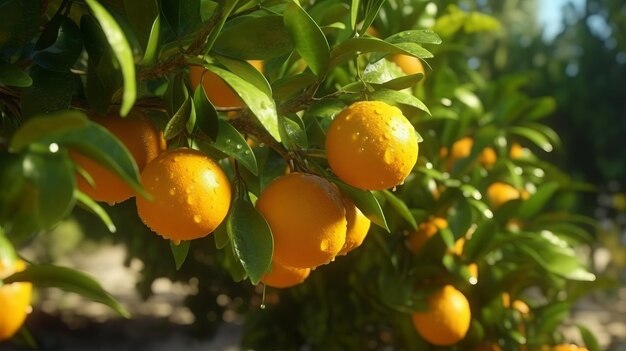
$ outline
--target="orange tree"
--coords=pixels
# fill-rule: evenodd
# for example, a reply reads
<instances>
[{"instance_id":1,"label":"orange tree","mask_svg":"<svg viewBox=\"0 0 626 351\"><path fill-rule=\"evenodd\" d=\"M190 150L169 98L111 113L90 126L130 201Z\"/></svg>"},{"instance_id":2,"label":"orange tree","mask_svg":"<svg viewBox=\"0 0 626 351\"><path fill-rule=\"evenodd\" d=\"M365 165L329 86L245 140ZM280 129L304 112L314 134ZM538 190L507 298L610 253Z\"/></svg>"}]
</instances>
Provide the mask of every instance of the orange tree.
<instances>
[{"instance_id":1,"label":"orange tree","mask_svg":"<svg viewBox=\"0 0 626 351\"><path fill-rule=\"evenodd\" d=\"M164 275L177 279L197 277L204 293L188 302L201 324L208 309L224 307L198 302L216 291L243 295L249 303L239 309L247 315L244 345L257 349L292 349L306 346L318 349L375 349L389 346L405 349L537 349L563 341L556 328L574 301L593 286L594 277L576 251L590 242L584 226L593 224L586 218L569 213L572 191L583 189L542 157L559 145L557 134L537 121L552 111L551 98L533 99L523 94L516 76L487 82L467 67L462 48L478 36L487 37L500 25L494 18L451 5L445 10L420 1L397 2L371 1L294 3L289 1L185 1L10 0L2 3L0 66L0 186L0 266L2 270L0 292L28 286L19 301L30 299L30 287L60 287L104 303L126 317L128 312L92 278L73 269L29 261L25 268L15 252L68 216L77 216L97 230L96 217L108 231L154 232L162 237L133 235L117 239L128 243L129 253L145 260L143 293L153 278ZM4 338L14 335L28 308L6 300L16 313ZM581 327L588 348L598 349L592 335ZM269 291L260 304L257 286ZM171 251L174 261L163 260L162 250Z\"/></svg>"}]
</instances>

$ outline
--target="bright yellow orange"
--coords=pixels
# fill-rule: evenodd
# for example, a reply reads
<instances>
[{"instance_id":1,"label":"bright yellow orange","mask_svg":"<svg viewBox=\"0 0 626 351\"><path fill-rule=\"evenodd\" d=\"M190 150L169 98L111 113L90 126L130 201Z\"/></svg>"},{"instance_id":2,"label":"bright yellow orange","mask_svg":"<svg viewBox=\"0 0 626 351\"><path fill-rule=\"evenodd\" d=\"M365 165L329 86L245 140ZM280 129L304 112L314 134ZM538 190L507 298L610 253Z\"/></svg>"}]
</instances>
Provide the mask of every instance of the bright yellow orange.
<instances>
[{"instance_id":1,"label":"bright yellow orange","mask_svg":"<svg viewBox=\"0 0 626 351\"><path fill-rule=\"evenodd\" d=\"M346 210L346 220L347 222L346 239L345 243L338 255L344 255L360 246L363 242L370 228L371 222L356 206L350 198L344 194L342 196L343 203Z\"/></svg>"},{"instance_id":2,"label":"bright yellow orange","mask_svg":"<svg viewBox=\"0 0 626 351\"><path fill-rule=\"evenodd\" d=\"M500 182L493 182L487 189L487 196L490 203L493 208L497 208L509 201L517 199L521 197L520 191L511 185L506 183Z\"/></svg>"},{"instance_id":3,"label":"bright yellow orange","mask_svg":"<svg viewBox=\"0 0 626 351\"><path fill-rule=\"evenodd\" d=\"M421 74L425 74L425 70L423 64L420 59L409 55L397 54L390 56L390 61L394 62L405 74L409 75L421 73Z\"/></svg>"},{"instance_id":4,"label":"bright yellow orange","mask_svg":"<svg viewBox=\"0 0 626 351\"><path fill-rule=\"evenodd\" d=\"M451 147L450 158L455 161L469 156L474 143L473 139L470 137L465 137L460 139L454 143Z\"/></svg>"},{"instance_id":5,"label":"bright yellow orange","mask_svg":"<svg viewBox=\"0 0 626 351\"><path fill-rule=\"evenodd\" d=\"M509 153L509 155L511 159L518 159L524 156L524 148L518 143L513 143L510 148Z\"/></svg>"},{"instance_id":6,"label":"bright yellow orange","mask_svg":"<svg viewBox=\"0 0 626 351\"><path fill-rule=\"evenodd\" d=\"M558 344L560 345L548 346L543 346L541 350L542 351L588 351L588 349L584 347L573 344Z\"/></svg>"},{"instance_id":7,"label":"bright yellow orange","mask_svg":"<svg viewBox=\"0 0 626 351\"><path fill-rule=\"evenodd\" d=\"M261 193L256 203L257 208L267 221L272 231L274 242L274 261L282 265L298 268L310 268L329 263L342 249L346 240L346 211L339 191L335 185L323 178L315 175L297 172L293 172L279 177L269 184Z\"/></svg>"},{"instance_id":8,"label":"bright yellow orange","mask_svg":"<svg viewBox=\"0 0 626 351\"><path fill-rule=\"evenodd\" d=\"M360 101L352 104L337 115L328 128L325 145L329 164L334 173L343 181L357 188L368 190L380 190L394 187L402 183L412 170L417 160L418 152L418 144L415 129L398 108L379 101Z\"/></svg>"},{"instance_id":9,"label":"bright yellow orange","mask_svg":"<svg viewBox=\"0 0 626 351\"><path fill-rule=\"evenodd\" d=\"M191 85L194 91L201 81L207 97L215 107L222 108L242 108L246 105L237 94L224 80L214 73L199 66L194 65L189 67L189 76ZM255 67L258 71L263 72L264 66L263 61L259 60L249 60L248 63Z\"/></svg>"},{"instance_id":10,"label":"bright yellow orange","mask_svg":"<svg viewBox=\"0 0 626 351\"><path fill-rule=\"evenodd\" d=\"M459 291L449 284L431 294L427 299L428 310L422 311L413 312L412 318L414 326L418 333L427 341L432 344L440 346L445 346L452 345L462 340L468 332L471 318L471 313L469 303L466 297Z\"/></svg>"},{"instance_id":11,"label":"bright yellow orange","mask_svg":"<svg viewBox=\"0 0 626 351\"><path fill-rule=\"evenodd\" d=\"M0 341L10 339L20 328L24 322L31 308L30 306L32 293L32 284L21 282L19 283L13 283L0 286ZM1 259L0 261L0 278L4 278L16 272L23 271L26 267L25 263L20 260L16 261L13 267L4 267Z\"/></svg>"},{"instance_id":12,"label":"bright yellow orange","mask_svg":"<svg viewBox=\"0 0 626 351\"><path fill-rule=\"evenodd\" d=\"M518 299L515 299L511 304L511 298L509 293L505 292L502 295L502 303L503 307L507 308L511 308L520 312L520 314L524 315L528 315L530 311L530 307L523 301Z\"/></svg>"},{"instance_id":13,"label":"bright yellow orange","mask_svg":"<svg viewBox=\"0 0 626 351\"><path fill-rule=\"evenodd\" d=\"M309 268L297 268L281 265L275 262L272 262L271 270L262 279L262 281L265 285L277 288L285 288L297 285L301 283L309 276L311 269Z\"/></svg>"},{"instance_id":14,"label":"bright yellow orange","mask_svg":"<svg viewBox=\"0 0 626 351\"><path fill-rule=\"evenodd\" d=\"M142 184L149 194L154 197L153 202L140 196L136 197L138 213L143 222L155 232L167 239L176 241L197 239L206 236L215 230L227 215L231 200L231 190L230 183L225 173L215 161L206 155L196 150L184 148L166 151L146 166L141 175Z\"/></svg>"},{"instance_id":15,"label":"bright yellow orange","mask_svg":"<svg viewBox=\"0 0 626 351\"><path fill-rule=\"evenodd\" d=\"M442 229L447 228L448 224L446 220L440 217L436 217L432 219L421 223L418 225L418 230L411 233L409 235L406 243L407 247L412 253L417 254L422 248L426 243L429 240L434 236Z\"/></svg>"},{"instance_id":16,"label":"bright yellow orange","mask_svg":"<svg viewBox=\"0 0 626 351\"><path fill-rule=\"evenodd\" d=\"M136 162L139 173L151 161L167 148L163 135L142 112L135 110L128 116L124 118L116 115L105 117L91 117L92 121L101 125L118 138L126 147ZM81 176L76 177L78 189L97 201L102 201L111 204L122 202L134 196L135 192L122 178L90 158L89 158L71 150L70 155L74 162L88 173L93 178L93 186Z\"/></svg>"},{"instance_id":17,"label":"bright yellow orange","mask_svg":"<svg viewBox=\"0 0 626 351\"><path fill-rule=\"evenodd\" d=\"M483 149L479 155L478 159L479 163L485 167L489 168L490 167L497 161L497 155L495 151L492 147L487 147Z\"/></svg>"}]
</instances>

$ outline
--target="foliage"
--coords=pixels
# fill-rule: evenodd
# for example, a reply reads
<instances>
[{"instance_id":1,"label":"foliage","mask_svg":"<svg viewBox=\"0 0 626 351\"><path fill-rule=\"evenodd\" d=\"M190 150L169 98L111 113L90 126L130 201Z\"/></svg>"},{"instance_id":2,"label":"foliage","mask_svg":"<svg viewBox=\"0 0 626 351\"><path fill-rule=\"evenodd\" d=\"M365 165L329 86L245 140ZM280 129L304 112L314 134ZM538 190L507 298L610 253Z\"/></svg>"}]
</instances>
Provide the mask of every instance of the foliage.
<instances>
[{"instance_id":1,"label":"foliage","mask_svg":"<svg viewBox=\"0 0 626 351\"><path fill-rule=\"evenodd\" d=\"M436 349L420 338L411 324L410 313L424 309L427 295L442 285L453 284L469 298L472 314L470 332L461 343L448 349L469 349L488 339L509 350L526 344L532 349L562 340L556 328L574 302L596 284L579 250L591 243L587 230L595 224L588 218L571 213L573 193L589 189L546 160L546 153L561 148L559 136L541 120L554 112L554 97L532 97L523 92L530 79L514 74L486 79L468 67L464 49L482 38L493 39L501 25L495 17L451 3L438 10L424 1L320 1L303 4L287 1L188 0L170 1L40 1L10 0L0 4L0 38L0 187L0 225L10 242L0 247L25 246L70 214L90 224L90 230L125 228L134 235L117 238L146 263L140 289L147 296L151 280L163 275L182 280L196 277L204 294L189 299L199 325L208 324L207 311L220 311L208 296L224 293L242 297L249 303L239 308L247 317L244 345L256 349L297 349L305 345L315 349L382 349L385 345L408 350ZM227 220L208 238L171 246L158 237L139 235L149 231L137 219L133 202L105 209L76 189L77 168L69 157L69 150L80 152L107 167L128 182L140 196L150 197L140 185L137 165L124 145L112 134L86 117L91 114L127 114L133 108L145 110L164 133L170 148L193 147L218 160L236 189ZM268 226L252 204L269 182L285 172L286 167L318 174L335 182L374 223L362 247L315 270L303 284L284 291L269 288L264 310L257 306L258 292L245 278L256 284L270 265ZM329 171L324 148L325 131L334 116L353 101L380 100L399 107L422 137L418 163L403 184L391 190L364 191L339 182ZM59 286L107 304L124 316L126 311L92 279L72 269L32 263L26 271L6 278L4 282L29 281L40 287ZM196 65L216 74L235 91L245 107L219 107L211 103L202 85L192 87L188 67ZM415 255L405 247L405 238L423 222L435 217L445 218L448 224ZM424 60L429 68L425 73L406 75L386 58L390 54L410 55ZM487 198L487 188L494 182L506 182L519 191L519 197L498 207ZM456 160L448 154L455 142L467 136L474 141L467 155ZM527 316L501 302L503 294L528 302L532 310ZM264 60L264 72L257 71L247 60ZM480 157L487 148L497 156L487 163ZM522 157L511 155L514 144L523 147ZM163 260L163 251L173 251L174 260ZM453 249L461 238L466 243L461 251ZM382 38L367 33L371 24ZM478 276L471 273L470 265L478 264ZM591 350L594 337L584 332ZM106 226L93 224L98 217Z\"/></svg>"}]
</instances>

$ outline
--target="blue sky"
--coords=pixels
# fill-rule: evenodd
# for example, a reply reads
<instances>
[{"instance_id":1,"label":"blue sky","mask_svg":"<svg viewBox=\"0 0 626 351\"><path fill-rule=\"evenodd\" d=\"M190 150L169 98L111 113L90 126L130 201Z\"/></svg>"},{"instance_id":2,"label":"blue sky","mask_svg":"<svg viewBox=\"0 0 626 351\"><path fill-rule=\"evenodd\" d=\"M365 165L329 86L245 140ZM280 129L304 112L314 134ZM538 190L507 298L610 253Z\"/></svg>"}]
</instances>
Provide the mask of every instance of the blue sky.
<instances>
[{"instance_id":1,"label":"blue sky","mask_svg":"<svg viewBox=\"0 0 626 351\"><path fill-rule=\"evenodd\" d=\"M573 3L577 9L582 11L586 0L538 0L538 18L541 25L545 30L544 37L547 41L553 39L562 29L562 18L561 20L563 6L569 3Z\"/></svg>"}]
</instances>

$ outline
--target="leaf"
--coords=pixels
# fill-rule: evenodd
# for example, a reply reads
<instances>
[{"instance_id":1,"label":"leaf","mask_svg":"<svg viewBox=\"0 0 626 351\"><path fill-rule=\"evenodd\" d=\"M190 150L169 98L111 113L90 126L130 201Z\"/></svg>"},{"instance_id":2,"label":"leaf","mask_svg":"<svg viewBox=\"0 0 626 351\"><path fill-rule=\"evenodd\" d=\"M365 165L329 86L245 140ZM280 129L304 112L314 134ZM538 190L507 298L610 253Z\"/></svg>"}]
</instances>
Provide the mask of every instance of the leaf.
<instances>
[{"instance_id":1,"label":"leaf","mask_svg":"<svg viewBox=\"0 0 626 351\"><path fill-rule=\"evenodd\" d=\"M387 1L383 0L366 0L365 15L363 21L362 27L359 34L363 35L366 31L378 16L381 6Z\"/></svg>"},{"instance_id":2,"label":"leaf","mask_svg":"<svg viewBox=\"0 0 626 351\"><path fill-rule=\"evenodd\" d=\"M527 240L517 243L517 248L526 254L547 271L570 280L591 281L595 280L595 275L589 272L582 267L574 252L570 250L565 250L552 244L545 240L540 240L541 237L535 236L535 242Z\"/></svg>"},{"instance_id":3,"label":"leaf","mask_svg":"<svg viewBox=\"0 0 626 351\"><path fill-rule=\"evenodd\" d=\"M30 76L25 72L18 67L18 66L0 61L0 84L10 86L23 88L31 86L33 82Z\"/></svg>"},{"instance_id":4,"label":"leaf","mask_svg":"<svg viewBox=\"0 0 626 351\"><path fill-rule=\"evenodd\" d=\"M37 65L33 65L29 72L32 79L32 85L23 90L20 102L23 117L29 117L38 114L45 114L60 110L68 110L75 90L75 81L73 75L69 72L57 72L51 71Z\"/></svg>"},{"instance_id":5,"label":"leaf","mask_svg":"<svg viewBox=\"0 0 626 351\"><path fill-rule=\"evenodd\" d=\"M170 140L177 136L184 131L187 123L189 119L192 108L191 98L188 97L182 104L178 109L175 114L171 117L164 129L164 137L166 140Z\"/></svg>"},{"instance_id":6,"label":"leaf","mask_svg":"<svg viewBox=\"0 0 626 351\"><path fill-rule=\"evenodd\" d=\"M329 67L331 69L349 60L358 54L372 53L376 52L382 55L393 54L402 54L409 55L421 58L429 58L433 55L418 44L412 43L405 43L393 44L377 38L369 37L360 37L347 40L336 46L331 52Z\"/></svg>"},{"instance_id":7,"label":"leaf","mask_svg":"<svg viewBox=\"0 0 626 351\"><path fill-rule=\"evenodd\" d=\"M102 288L98 282L86 274L76 270L64 267L45 264L39 265L30 265L23 271L15 273L8 277L2 280L7 284L17 282L29 282L38 287L54 287L75 293L92 300L107 305L121 316L128 319L130 316L129 312L107 292Z\"/></svg>"},{"instance_id":8,"label":"leaf","mask_svg":"<svg viewBox=\"0 0 626 351\"><path fill-rule=\"evenodd\" d=\"M390 230L380 204L375 196L371 192L355 188L337 180L333 180L336 185L345 193L350 197L356 206L363 214L375 224L389 232Z\"/></svg>"},{"instance_id":9,"label":"leaf","mask_svg":"<svg viewBox=\"0 0 626 351\"><path fill-rule=\"evenodd\" d=\"M213 235L215 243L217 249L223 249L230 243L230 239L228 235L227 227L225 222L224 222L214 231Z\"/></svg>"},{"instance_id":10,"label":"leaf","mask_svg":"<svg viewBox=\"0 0 626 351\"><path fill-rule=\"evenodd\" d=\"M413 95L398 91L387 89L381 88L373 93L369 96L371 100L376 100L389 102L393 104L396 103L412 107L428 113L430 116L430 112L426 106L423 102Z\"/></svg>"},{"instance_id":11,"label":"leaf","mask_svg":"<svg viewBox=\"0 0 626 351\"><path fill-rule=\"evenodd\" d=\"M479 223L471 237L465 244L463 250L463 254L467 259L468 262L473 262L483 257L488 251L491 243L495 237L497 228L495 220L487 220Z\"/></svg>"},{"instance_id":12,"label":"leaf","mask_svg":"<svg viewBox=\"0 0 626 351\"><path fill-rule=\"evenodd\" d=\"M180 270L187 257L189 250L191 241L189 240L180 241L179 243L175 243L170 240L170 248L175 262L176 270Z\"/></svg>"},{"instance_id":13,"label":"leaf","mask_svg":"<svg viewBox=\"0 0 626 351\"><path fill-rule=\"evenodd\" d=\"M550 152L553 151L553 146L547 137L543 134L532 128L526 127L517 126L509 127L509 132L513 134L518 135L527 139L532 142L540 148L546 152Z\"/></svg>"},{"instance_id":14,"label":"leaf","mask_svg":"<svg viewBox=\"0 0 626 351\"><path fill-rule=\"evenodd\" d=\"M417 230L418 228L416 221L411 212L407 206L404 201L397 197L391 192L388 190L379 191L389 203L394 210L404 219L409 223L414 230Z\"/></svg>"},{"instance_id":15,"label":"leaf","mask_svg":"<svg viewBox=\"0 0 626 351\"><path fill-rule=\"evenodd\" d=\"M146 0L142 1L130 0L124 0L123 2L125 14L129 24L133 29L133 31L140 44L145 47L150 46L149 42L154 32L154 25L160 18L157 0ZM148 52L147 48L144 52Z\"/></svg>"},{"instance_id":16,"label":"leaf","mask_svg":"<svg viewBox=\"0 0 626 351\"><path fill-rule=\"evenodd\" d=\"M351 0L350 15L350 28L355 31L358 19L358 15L360 6L360 0Z\"/></svg>"},{"instance_id":17,"label":"leaf","mask_svg":"<svg viewBox=\"0 0 626 351\"><path fill-rule=\"evenodd\" d=\"M160 0L161 12L166 22L178 38L179 40L186 34L200 23L201 20L200 15L200 0Z\"/></svg>"},{"instance_id":18,"label":"leaf","mask_svg":"<svg viewBox=\"0 0 626 351\"><path fill-rule=\"evenodd\" d=\"M130 111L135 102L136 96L136 87L135 66L132 51L123 31L112 16L110 15L104 7L95 0L84 0L87 4L100 24L106 36L108 42L119 64L123 78L123 87L122 104L120 110L120 115L126 116Z\"/></svg>"},{"instance_id":19,"label":"leaf","mask_svg":"<svg viewBox=\"0 0 626 351\"><path fill-rule=\"evenodd\" d=\"M0 225L0 264L3 267L13 267L15 261L18 257L16 253L15 249L11 242L7 239L5 232Z\"/></svg>"},{"instance_id":20,"label":"leaf","mask_svg":"<svg viewBox=\"0 0 626 351\"><path fill-rule=\"evenodd\" d=\"M601 351L600 345L597 339L593 333L587 328L579 324L577 326L579 330L584 344L588 351Z\"/></svg>"},{"instance_id":21,"label":"leaf","mask_svg":"<svg viewBox=\"0 0 626 351\"><path fill-rule=\"evenodd\" d=\"M269 97L272 97L272 91L271 87L269 83L262 73L249 63L245 61L234 60L224 57L218 58L218 62L226 67L227 69L246 81L250 83Z\"/></svg>"},{"instance_id":22,"label":"leaf","mask_svg":"<svg viewBox=\"0 0 626 351\"><path fill-rule=\"evenodd\" d=\"M292 76L283 77L273 81L273 96L277 101L285 100L301 95L306 89L314 84L317 80L315 75L308 71L301 72L303 73Z\"/></svg>"},{"instance_id":23,"label":"leaf","mask_svg":"<svg viewBox=\"0 0 626 351\"><path fill-rule=\"evenodd\" d=\"M559 189L559 184L556 182L548 182L541 185L533 195L522 203L518 211L518 216L522 219L529 219L533 218L543 210L547 202L552 199L554 195Z\"/></svg>"},{"instance_id":24,"label":"leaf","mask_svg":"<svg viewBox=\"0 0 626 351\"><path fill-rule=\"evenodd\" d=\"M290 2L285 9L283 17L285 27L296 50L309 66L312 72L318 76L324 75L328 68L330 53L329 45L324 34L315 21L309 16L307 12L296 3Z\"/></svg>"},{"instance_id":25,"label":"leaf","mask_svg":"<svg viewBox=\"0 0 626 351\"><path fill-rule=\"evenodd\" d=\"M258 175L258 168L255 156L242 134L227 122L223 120L218 120L218 133L214 143L211 144L212 147L234 158L255 175Z\"/></svg>"},{"instance_id":26,"label":"leaf","mask_svg":"<svg viewBox=\"0 0 626 351\"><path fill-rule=\"evenodd\" d=\"M244 102L265 128L277 141L281 141L278 127L278 118L276 110L276 106L274 100L256 87L233 73L213 65L205 65L206 68L220 77L230 86L234 89Z\"/></svg>"},{"instance_id":27,"label":"leaf","mask_svg":"<svg viewBox=\"0 0 626 351\"><path fill-rule=\"evenodd\" d=\"M161 23L160 16L157 16L154 21L150 33L149 38L147 43L142 61L142 65L150 65L154 64L157 58L161 27ZM137 1L131 0L133 2Z\"/></svg>"},{"instance_id":28,"label":"leaf","mask_svg":"<svg viewBox=\"0 0 626 351\"><path fill-rule=\"evenodd\" d=\"M94 214L99 217L101 221L105 224L107 228L111 233L115 233L117 230L115 225L106 211L95 201L90 197L77 189L75 189L74 196L79 203L83 205L83 207Z\"/></svg>"},{"instance_id":29,"label":"leaf","mask_svg":"<svg viewBox=\"0 0 626 351\"><path fill-rule=\"evenodd\" d=\"M273 240L271 231L269 226L263 217L248 200L237 197L233 204L227 220L227 230L235 252L251 281L254 285L258 284L263 276L268 271L271 264L273 253Z\"/></svg>"},{"instance_id":30,"label":"leaf","mask_svg":"<svg viewBox=\"0 0 626 351\"><path fill-rule=\"evenodd\" d=\"M196 115L196 124L198 128L212 139L215 140L217 136L219 126L218 123L218 115L215 107L211 104L206 95L203 84L199 84L194 93L193 98L193 105Z\"/></svg>"},{"instance_id":31,"label":"leaf","mask_svg":"<svg viewBox=\"0 0 626 351\"><path fill-rule=\"evenodd\" d=\"M59 16L58 19L60 27L56 28L58 35L52 45L34 52L33 57L33 61L39 65L49 70L59 72L68 72L75 64L82 51L83 47L82 37L80 29L76 23L70 19L64 16Z\"/></svg>"},{"instance_id":32,"label":"leaf","mask_svg":"<svg viewBox=\"0 0 626 351\"><path fill-rule=\"evenodd\" d=\"M304 127L301 122L302 122L297 115L292 118L287 117L279 116L279 132L281 133L281 137L283 145L289 150L294 149L304 149L308 148L308 139Z\"/></svg>"},{"instance_id":33,"label":"leaf","mask_svg":"<svg viewBox=\"0 0 626 351\"><path fill-rule=\"evenodd\" d=\"M274 15L268 15L259 17L253 16L242 16L228 22L218 36L213 47L213 51L221 55L243 59L253 59L266 60L288 54L293 48L289 35L284 25L282 16Z\"/></svg>"},{"instance_id":34,"label":"leaf","mask_svg":"<svg viewBox=\"0 0 626 351\"><path fill-rule=\"evenodd\" d=\"M436 32L429 30L407 30L394 34L384 40L390 43L397 43L408 42L422 44L441 44L442 40Z\"/></svg>"}]
</instances>

